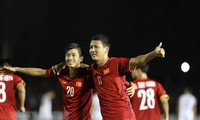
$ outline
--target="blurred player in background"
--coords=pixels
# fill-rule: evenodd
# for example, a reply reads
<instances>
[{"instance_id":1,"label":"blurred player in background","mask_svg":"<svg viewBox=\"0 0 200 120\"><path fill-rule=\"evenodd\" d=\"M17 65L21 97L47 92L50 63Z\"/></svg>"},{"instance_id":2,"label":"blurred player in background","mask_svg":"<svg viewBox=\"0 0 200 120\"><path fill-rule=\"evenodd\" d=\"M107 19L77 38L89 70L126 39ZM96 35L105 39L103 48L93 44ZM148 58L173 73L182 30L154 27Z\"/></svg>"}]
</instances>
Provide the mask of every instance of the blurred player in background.
<instances>
[{"instance_id":1,"label":"blurred player in background","mask_svg":"<svg viewBox=\"0 0 200 120\"><path fill-rule=\"evenodd\" d=\"M17 107L19 107L19 109L21 112L25 112L25 106L24 108L26 94L25 85L25 83L22 78L15 74L5 74L2 72L0 72L0 120L16 120L17 118ZM8 59L0 59L0 66L11 66L10 60ZM16 92L17 92L18 98L19 103L17 104Z\"/></svg>"},{"instance_id":2,"label":"blurred player in background","mask_svg":"<svg viewBox=\"0 0 200 120\"><path fill-rule=\"evenodd\" d=\"M192 89L189 87L185 87L183 93L184 94L181 94L178 100L178 107L177 105L178 111L178 120L197 120L197 99L192 93Z\"/></svg>"},{"instance_id":3,"label":"blurred player in background","mask_svg":"<svg viewBox=\"0 0 200 120\"><path fill-rule=\"evenodd\" d=\"M38 120L53 120L52 105L53 103L52 102L56 95L54 91L50 90L43 94L41 99L39 109Z\"/></svg>"},{"instance_id":4,"label":"blurred player in background","mask_svg":"<svg viewBox=\"0 0 200 120\"><path fill-rule=\"evenodd\" d=\"M92 120L102 120L102 117L100 107L99 100L98 96L96 92L94 92L93 95L92 99L92 103L91 110L90 109Z\"/></svg>"},{"instance_id":5,"label":"blurred player in background","mask_svg":"<svg viewBox=\"0 0 200 120\"><path fill-rule=\"evenodd\" d=\"M169 97L166 92L162 85L157 81L156 81L153 79L149 78L147 74L149 67L148 65L143 65L141 66L137 66L135 70L133 70L131 74L133 79L133 83L137 85L137 88L134 95L131 99L132 106L135 113L136 117L137 120L161 120L162 118L162 116L161 111L159 106L159 102L161 102L162 108L163 108L164 116L163 120L169 120L169 102L168 104Z\"/></svg>"}]
</instances>

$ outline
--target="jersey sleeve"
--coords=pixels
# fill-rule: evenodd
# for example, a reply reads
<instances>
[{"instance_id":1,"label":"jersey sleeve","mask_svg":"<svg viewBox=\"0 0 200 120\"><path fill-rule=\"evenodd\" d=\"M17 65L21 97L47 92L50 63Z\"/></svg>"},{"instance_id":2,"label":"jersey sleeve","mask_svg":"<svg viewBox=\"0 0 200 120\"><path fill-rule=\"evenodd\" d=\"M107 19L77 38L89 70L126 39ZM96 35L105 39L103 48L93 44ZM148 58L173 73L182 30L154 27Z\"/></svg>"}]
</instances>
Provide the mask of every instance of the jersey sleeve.
<instances>
[{"instance_id":1,"label":"jersey sleeve","mask_svg":"<svg viewBox=\"0 0 200 120\"><path fill-rule=\"evenodd\" d=\"M95 88L94 82L92 77L92 73L90 71L88 77L89 87L93 89Z\"/></svg>"},{"instance_id":2,"label":"jersey sleeve","mask_svg":"<svg viewBox=\"0 0 200 120\"><path fill-rule=\"evenodd\" d=\"M158 96L160 97L164 95L167 95L168 96L165 90L162 85L158 82L157 81L158 91Z\"/></svg>"},{"instance_id":3,"label":"jersey sleeve","mask_svg":"<svg viewBox=\"0 0 200 120\"><path fill-rule=\"evenodd\" d=\"M80 68L81 71L78 73L81 73L84 77L84 78L86 81L86 85L89 89L90 88L94 89L94 83L92 75L92 73L89 68L89 67L85 68Z\"/></svg>"},{"instance_id":4,"label":"jersey sleeve","mask_svg":"<svg viewBox=\"0 0 200 120\"><path fill-rule=\"evenodd\" d=\"M14 77L15 86L17 86L20 82L24 82L22 78L21 77L17 75L13 75Z\"/></svg>"},{"instance_id":5,"label":"jersey sleeve","mask_svg":"<svg viewBox=\"0 0 200 120\"><path fill-rule=\"evenodd\" d=\"M54 74L52 69L50 68L48 69L46 69L46 77L55 77L57 75Z\"/></svg>"},{"instance_id":6,"label":"jersey sleeve","mask_svg":"<svg viewBox=\"0 0 200 120\"><path fill-rule=\"evenodd\" d=\"M118 59L119 67L119 72L121 75L125 75L129 72L130 72L129 64L130 58L120 58Z\"/></svg>"}]
</instances>

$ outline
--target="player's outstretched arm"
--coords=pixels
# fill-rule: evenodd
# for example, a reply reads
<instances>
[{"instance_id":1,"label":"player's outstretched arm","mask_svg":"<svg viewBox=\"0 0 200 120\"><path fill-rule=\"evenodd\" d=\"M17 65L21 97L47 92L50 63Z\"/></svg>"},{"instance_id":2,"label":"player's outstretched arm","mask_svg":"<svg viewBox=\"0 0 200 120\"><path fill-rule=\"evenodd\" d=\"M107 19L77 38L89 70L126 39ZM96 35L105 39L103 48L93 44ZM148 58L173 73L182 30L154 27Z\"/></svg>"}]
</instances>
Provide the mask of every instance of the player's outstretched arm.
<instances>
[{"instance_id":1,"label":"player's outstretched arm","mask_svg":"<svg viewBox=\"0 0 200 120\"><path fill-rule=\"evenodd\" d=\"M26 67L28 68L24 67L25 68L20 67L16 67L4 66L4 67L0 69L1 70L2 70L6 73L12 73L17 72L32 76L42 76L40 77L44 76L45 78L46 75L45 70L40 68L30 68Z\"/></svg>"},{"instance_id":2,"label":"player's outstretched arm","mask_svg":"<svg viewBox=\"0 0 200 120\"><path fill-rule=\"evenodd\" d=\"M160 44L152 51L146 54L140 55L136 57L132 58L131 57L130 64L130 68L135 68L135 66L142 65L146 64L148 62L153 59L153 58L158 57L164 58L165 56L165 52L164 48L160 47L162 46L162 42L160 42Z\"/></svg>"}]
</instances>

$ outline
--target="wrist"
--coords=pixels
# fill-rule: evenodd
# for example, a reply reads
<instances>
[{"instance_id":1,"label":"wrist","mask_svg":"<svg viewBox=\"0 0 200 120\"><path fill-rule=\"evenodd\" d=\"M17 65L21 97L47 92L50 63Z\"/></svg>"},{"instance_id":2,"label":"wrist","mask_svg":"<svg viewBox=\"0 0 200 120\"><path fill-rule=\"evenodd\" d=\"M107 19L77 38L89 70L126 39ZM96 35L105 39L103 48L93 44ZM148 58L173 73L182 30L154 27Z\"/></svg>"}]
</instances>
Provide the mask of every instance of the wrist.
<instances>
[{"instance_id":1,"label":"wrist","mask_svg":"<svg viewBox=\"0 0 200 120\"><path fill-rule=\"evenodd\" d=\"M152 56L152 57L156 57L157 55L156 51L155 50L151 52Z\"/></svg>"},{"instance_id":2,"label":"wrist","mask_svg":"<svg viewBox=\"0 0 200 120\"><path fill-rule=\"evenodd\" d=\"M18 71L18 67L13 67L12 71L15 72L17 72Z\"/></svg>"}]
</instances>

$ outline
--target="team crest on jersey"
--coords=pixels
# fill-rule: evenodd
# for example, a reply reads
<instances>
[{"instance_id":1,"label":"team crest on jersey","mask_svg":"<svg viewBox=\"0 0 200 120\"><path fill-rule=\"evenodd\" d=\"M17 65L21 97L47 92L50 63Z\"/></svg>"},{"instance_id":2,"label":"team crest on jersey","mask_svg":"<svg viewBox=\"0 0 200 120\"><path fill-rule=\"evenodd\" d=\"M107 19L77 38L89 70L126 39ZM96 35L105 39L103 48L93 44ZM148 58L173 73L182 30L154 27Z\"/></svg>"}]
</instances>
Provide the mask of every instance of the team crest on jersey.
<instances>
[{"instance_id":1,"label":"team crest on jersey","mask_svg":"<svg viewBox=\"0 0 200 120\"><path fill-rule=\"evenodd\" d=\"M76 82L76 87L82 87L82 82Z\"/></svg>"},{"instance_id":2,"label":"team crest on jersey","mask_svg":"<svg viewBox=\"0 0 200 120\"><path fill-rule=\"evenodd\" d=\"M62 81L63 84L67 84L67 81L63 80Z\"/></svg>"},{"instance_id":3,"label":"team crest on jersey","mask_svg":"<svg viewBox=\"0 0 200 120\"><path fill-rule=\"evenodd\" d=\"M109 73L109 68L108 68L104 70L103 71L104 75L105 74Z\"/></svg>"}]
</instances>

